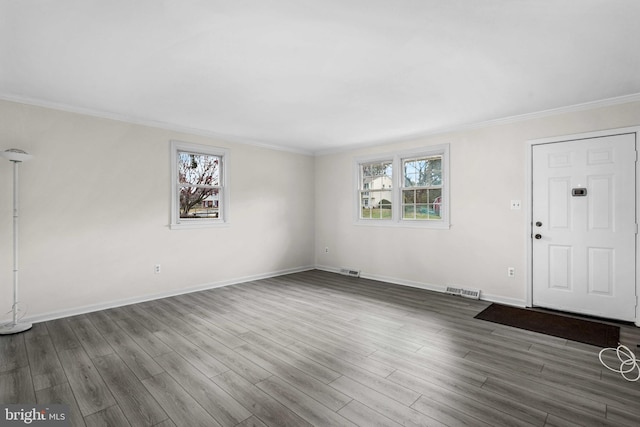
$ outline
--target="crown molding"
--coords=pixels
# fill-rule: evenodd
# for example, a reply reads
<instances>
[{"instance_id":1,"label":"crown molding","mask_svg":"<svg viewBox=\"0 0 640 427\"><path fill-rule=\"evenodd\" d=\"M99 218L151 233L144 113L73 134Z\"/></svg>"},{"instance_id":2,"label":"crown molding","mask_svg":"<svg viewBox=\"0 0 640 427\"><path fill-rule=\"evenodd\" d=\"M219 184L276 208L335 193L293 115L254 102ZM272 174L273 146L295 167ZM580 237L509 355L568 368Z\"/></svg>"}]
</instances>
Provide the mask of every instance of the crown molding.
<instances>
[{"instance_id":1,"label":"crown molding","mask_svg":"<svg viewBox=\"0 0 640 427\"><path fill-rule=\"evenodd\" d=\"M0 100L77 114L98 118L122 122L137 125L200 136L251 146L273 150L289 152L302 155L313 156L315 152L311 151L283 145L266 143L256 140L190 127L180 125L173 123L140 118L121 114L74 106L37 99L12 95L0 94Z\"/></svg>"},{"instance_id":2,"label":"crown molding","mask_svg":"<svg viewBox=\"0 0 640 427\"><path fill-rule=\"evenodd\" d=\"M317 150L307 150L279 144L268 143L248 138L214 132L207 130L183 126L173 123L144 119L126 115L47 101L38 99L13 95L0 94L0 100L46 108L133 124L200 136L246 145L310 156L324 156L359 149L363 149L388 144L405 142L426 137L508 124L547 117L556 115L600 108L640 101L640 93L609 98L534 112L494 119L473 123L462 124L376 140L363 141L333 148Z\"/></svg>"},{"instance_id":3,"label":"crown molding","mask_svg":"<svg viewBox=\"0 0 640 427\"><path fill-rule=\"evenodd\" d=\"M640 101L640 93L609 98L545 110L472 123L455 125L431 130L423 132L417 132L396 137L377 140L364 141L359 143L355 143L331 149L314 151L315 156L329 155L359 149L364 149L388 144L406 142L427 137L457 132L467 131L508 124L548 117L561 114L584 111Z\"/></svg>"}]
</instances>

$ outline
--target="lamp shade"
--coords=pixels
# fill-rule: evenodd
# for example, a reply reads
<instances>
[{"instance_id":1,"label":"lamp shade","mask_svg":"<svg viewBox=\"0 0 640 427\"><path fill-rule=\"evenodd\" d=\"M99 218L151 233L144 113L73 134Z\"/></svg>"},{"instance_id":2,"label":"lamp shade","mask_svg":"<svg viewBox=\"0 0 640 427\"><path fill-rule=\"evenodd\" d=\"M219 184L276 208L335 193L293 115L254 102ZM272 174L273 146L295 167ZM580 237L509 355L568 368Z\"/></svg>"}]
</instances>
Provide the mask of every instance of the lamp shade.
<instances>
[{"instance_id":1,"label":"lamp shade","mask_svg":"<svg viewBox=\"0 0 640 427\"><path fill-rule=\"evenodd\" d=\"M16 162L21 162L26 161L32 158L33 156L20 149L9 149L3 152L0 152L0 155L6 158L11 161Z\"/></svg>"}]
</instances>

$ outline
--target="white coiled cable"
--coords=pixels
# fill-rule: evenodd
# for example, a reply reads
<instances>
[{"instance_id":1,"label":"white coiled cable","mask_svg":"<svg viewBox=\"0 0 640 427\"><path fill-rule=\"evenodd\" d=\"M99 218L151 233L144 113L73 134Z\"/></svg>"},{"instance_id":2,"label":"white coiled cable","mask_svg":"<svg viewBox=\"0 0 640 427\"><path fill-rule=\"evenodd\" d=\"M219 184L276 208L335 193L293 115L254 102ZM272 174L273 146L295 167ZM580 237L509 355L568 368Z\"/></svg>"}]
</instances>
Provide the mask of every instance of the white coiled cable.
<instances>
[{"instance_id":1,"label":"white coiled cable","mask_svg":"<svg viewBox=\"0 0 640 427\"><path fill-rule=\"evenodd\" d=\"M599 359L603 366L610 370L621 374L624 379L634 382L640 380L640 367L638 359L636 359L635 354L627 347L621 344L616 348L605 348L600 351L599 355ZM620 362L620 366L618 369L610 367L603 361L602 356L605 351L615 351ZM637 376L634 379L627 375L637 370L638 372Z\"/></svg>"}]
</instances>

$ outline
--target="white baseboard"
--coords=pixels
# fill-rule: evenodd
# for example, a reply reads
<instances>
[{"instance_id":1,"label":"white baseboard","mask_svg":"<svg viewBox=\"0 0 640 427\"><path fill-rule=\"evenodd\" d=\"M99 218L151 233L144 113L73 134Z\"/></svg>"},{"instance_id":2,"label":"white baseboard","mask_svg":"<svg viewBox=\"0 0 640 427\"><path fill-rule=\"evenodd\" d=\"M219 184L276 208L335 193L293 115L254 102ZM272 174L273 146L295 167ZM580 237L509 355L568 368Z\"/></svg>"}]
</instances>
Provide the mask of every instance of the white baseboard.
<instances>
[{"instance_id":1,"label":"white baseboard","mask_svg":"<svg viewBox=\"0 0 640 427\"><path fill-rule=\"evenodd\" d=\"M444 293L446 286L437 285L437 284L428 283L411 281L392 277L377 275L370 274L361 272L361 277L373 280L394 284L416 288L434 291Z\"/></svg>"},{"instance_id":2,"label":"white baseboard","mask_svg":"<svg viewBox=\"0 0 640 427\"><path fill-rule=\"evenodd\" d=\"M36 323L93 312L113 308L149 301L179 295L227 286L263 279L316 269L339 274L340 268L320 265L300 267L241 277L223 281L214 282L152 294L77 307L69 309L50 312L32 316L26 316L22 321L28 323ZM447 286L406 280L393 277L370 274L362 272L360 277L372 280L444 293ZM525 307L527 303L523 300L481 293L481 300L519 307Z\"/></svg>"},{"instance_id":3,"label":"white baseboard","mask_svg":"<svg viewBox=\"0 0 640 427\"><path fill-rule=\"evenodd\" d=\"M434 291L444 293L447 285L441 285L429 283L417 282L393 277L370 274L361 271L360 277L364 278L388 283ZM524 300L488 294L481 291L480 295L480 299L486 301L507 305L518 307L526 307L526 301ZM333 267L319 265L315 265L316 269L335 273L339 273L340 269Z\"/></svg>"},{"instance_id":4,"label":"white baseboard","mask_svg":"<svg viewBox=\"0 0 640 427\"><path fill-rule=\"evenodd\" d=\"M481 294L481 299L487 301L495 303L507 305L516 307L523 308L527 307L526 301L521 299L511 298L489 294Z\"/></svg>"},{"instance_id":5,"label":"white baseboard","mask_svg":"<svg viewBox=\"0 0 640 427\"><path fill-rule=\"evenodd\" d=\"M179 295L232 285L290 274L314 269L314 266L306 266L241 277L223 281L207 283L194 286L157 293L110 301L105 303L93 304L69 309L50 312L32 316L26 316L22 321L26 323L36 323L93 312L113 308L154 300Z\"/></svg>"}]
</instances>

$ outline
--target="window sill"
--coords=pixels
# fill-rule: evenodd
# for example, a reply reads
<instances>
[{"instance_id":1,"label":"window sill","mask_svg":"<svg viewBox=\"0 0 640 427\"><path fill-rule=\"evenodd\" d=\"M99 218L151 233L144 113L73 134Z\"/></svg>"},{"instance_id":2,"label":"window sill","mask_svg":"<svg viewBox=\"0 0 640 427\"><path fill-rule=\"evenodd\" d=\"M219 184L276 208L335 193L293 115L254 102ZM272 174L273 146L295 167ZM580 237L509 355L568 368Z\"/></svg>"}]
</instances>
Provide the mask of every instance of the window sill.
<instances>
[{"instance_id":1,"label":"window sill","mask_svg":"<svg viewBox=\"0 0 640 427\"><path fill-rule=\"evenodd\" d=\"M434 222L403 221L377 220L356 220L353 225L369 227L382 227L411 228L434 229L442 229L446 230L450 229L450 224L442 221Z\"/></svg>"},{"instance_id":2,"label":"window sill","mask_svg":"<svg viewBox=\"0 0 640 427\"><path fill-rule=\"evenodd\" d=\"M179 223L173 223L168 226L171 230L194 229L211 228L224 227L229 226L229 222L219 221L187 221Z\"/></svg>"}]
</instances>

